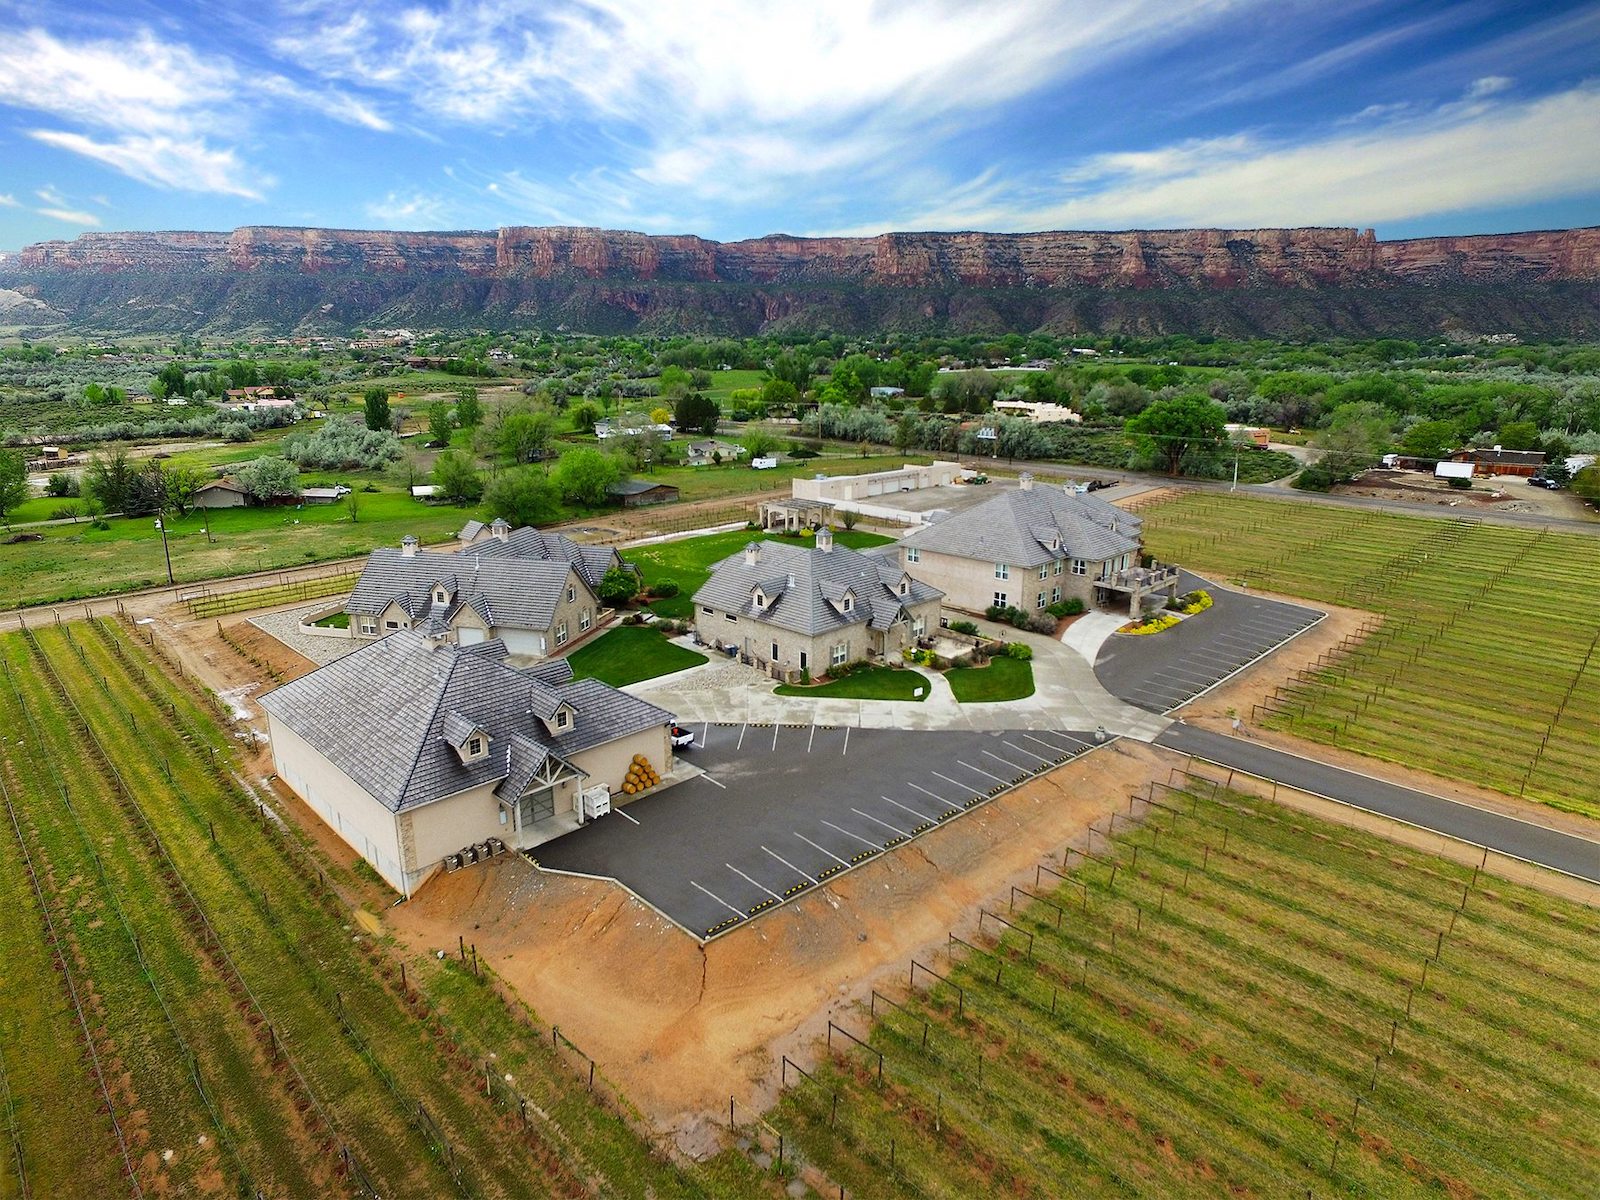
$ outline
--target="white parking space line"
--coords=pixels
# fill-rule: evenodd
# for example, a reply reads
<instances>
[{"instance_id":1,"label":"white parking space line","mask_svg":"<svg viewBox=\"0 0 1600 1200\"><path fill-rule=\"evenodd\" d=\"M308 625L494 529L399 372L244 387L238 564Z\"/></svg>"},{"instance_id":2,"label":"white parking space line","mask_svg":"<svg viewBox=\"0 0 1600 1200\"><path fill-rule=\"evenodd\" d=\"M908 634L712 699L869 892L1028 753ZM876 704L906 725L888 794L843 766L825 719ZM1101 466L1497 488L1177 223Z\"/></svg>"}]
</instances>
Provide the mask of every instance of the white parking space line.
<instances>
[{"instance_id":1,"label":"white parking space line","mask_svg":"<svg viewBox=\"0 0 1600 1200\"><path fill-rule=\"evenodd\" d=\"M848 745L850 729L850 725L846 725L843 746L841 753L843 755L848 753Z\"/></svg>"},{"instance_id":2,"label":"white parking space line","mask_svg":"<svg viewBox=\"0 0 1600 1200\"><path fill-rule=\"evenodd\" d=\"M981 753L1003 764L1015 772L1024 769L1021 765L1014 764L985 749Z\"/></svg>"},{"instance_id":3,"label":"white parking space line","mask_svg":"<svg viewBox=\"0 0 1600 1200\"><path fill-rule=\"evenodd\" d=\"M691 885L742 919L748 919L748 915L730 904L717 895L701 885L696 880L690 879Z\"/></svg>"},{"instance_id":4,"label":"white parking space line","mask_svg":"<svg viewBox=\"0 0 1600 1200\"><path fill-rule=\"evenodd\" d=\"M742 749L742 741L749 724L745 724L741 726L739 738L736 744L736 751Z\"/></svg>"},{"instance_id":5,"label":"white parking space line","mask_svg":"<svg viewBox=\"0 0 1600 1200\"><path fill-rule=\"evenodd\" d=\"M970 791L970 786L936 771L930 771L931 774L963 790Z\"/></svg>"},{"instance_id":6,"label":"white parking space line","mask_svg":"<svg viewBox=\"0 0 1600 1200\"><path fill-rule=\"evenodd\" d=\"M726 786L721 783L708 774L704 774L700 777L722 790L726 790Z\"/></svg>"},{"instance_id":7,"label":"white parking space line","mask_svg":"<svg viewBox=\"0 0 1600 1200\"><path fill-rule=\"evenodd\" d=\"M861 843L874 849L881 849L879 844L858 835L831 822L823 819L821 823Z\"/></svg>"},{"instance_id":8,"label":"white parking space line","mask_svg":"<svg viewBox=\"0 0 1600 1200\"><path fill-rule=\"evenodd\" d=\"M880 825L903 837L909 838L910 834L893 825L857 808L852 807L852 811L868 820Z\"/></svg>"},{"instance_id":9,"label":"white parking space line","mask_svg":"<svg viewBox=\"0 0 1600 1200\"><path fill-rule=\"evenodd\" d=\"M947 798L943 797L932 791L914 783L908 782L907 786L915 789L934 799L943 805L949 806L951 802Z\"/></svg>"},{"instance_id":10,"label":"white parking space line","mask_svg":"<svg viewBox=\"0 0 1600 1200\"><path fill-rule=\"evenodd\" d=\"M815 878L763 845L759 847L766 853L814 885L818 882Z\"/></svg>"},{"instance_id":11,"label":"white parking space line","mask_svg":"<svg viewBox=\"0 0 1600 1200\"><path fill-rule=\"evenodd\" d=\"M1075 751L1077 750L1077 745L1066 747L1059 746L1028 733L1023 733L1021 736L1033 741L1040 745L1059 752L1064 749Z\"/></svg>"},{"instance_id":12,"label":"white parking space line","mask_svg":"<svg viewBox=\"0 0 1600 1200\"><path fill-rule=\"evenodd\" d=\"M935 818L925 813L923 813L886 796L882 796L881 798L892 805L923 821L933 821Z\"/></svg>"},{"instance_id":13,"label":"white parking space line","mask_svg":"<svg viewBox=\"0 0 1600 1200\"><path fill-rule=\"evenodd\" d=\"M956 760L958 764L968 769L1001 783L1010 782L1000 777L967 763L963 760Z\"/></svg>"},{"instance_id":14,"label":"white parking space line","mask_svg":"<svg viewBox=\"0 0 1600 1200\"><path fill-rule=\"evenodd\" d=\"M636 826L640 826L642 824L622 808L611 809L615 814L624 818L632 823Z\"/></svg>"},{"instance_id":15,"label":"white parking space line","mask_svg":"<svg viewBox=\"0 0 1600 1200\"><path fill-rule=\"evenodd\" d=\"M771 749L775 752L778 740L779 730L781 726L778 722L774 722L773 731L773 739Z\"/></svg>"},{"instance_id":16,"label":"white parking space line","mask_svg":"<svg viewBox=\"0 0 1600 1200\"><path fill-rule=\"evenodd\" d=\"M1051 761L1043 756L1037 754L1017 745L1010 741L1003 741L1004 744L1017 752L1039 760L1044 763Z\"/></svg>"},{"instance_id":17,"label":"white parking space line","mask_svg":"<svg viewBox=\"0 0 1600 1200\"><path fill-rule=\"evenodd\" d=\"M701 746L705 747L709 745L709 731L710 723L705 721L700 742Z\"/></svg>"},{"instance_id":18,"label":"white parking space line","mask_svg":"<svg viewBox=\"0 0 1600 1200\"><path fill-rule=\"evenodd\" d=\"M793 835L827 856L842 865L848 866L849 864L846 859L841 858L814 841L795 831Z\"/></svg>"},{"instance_id":19,"label":"white parking space line","mask_svg":"<svg viewBox=\"0 0 1600 1200\"><path fill-rule=\"evenodd\" d=\"M779 895L742 871L735 867L730 863L724 863L726 867L774 899L778 900L782 899Z\"/></svg>"},{"instance_id":20,"label":"white parking space line","mask_svg":"<svg viewBox=\"0 0 1600 1200\"><path fill-rule=\"evenodd\" d=\"M807 749L807 753L811 752L816 730L815 724L813 723L810 729L810 733L808 737Z\"/></svg>"}]
</instances>

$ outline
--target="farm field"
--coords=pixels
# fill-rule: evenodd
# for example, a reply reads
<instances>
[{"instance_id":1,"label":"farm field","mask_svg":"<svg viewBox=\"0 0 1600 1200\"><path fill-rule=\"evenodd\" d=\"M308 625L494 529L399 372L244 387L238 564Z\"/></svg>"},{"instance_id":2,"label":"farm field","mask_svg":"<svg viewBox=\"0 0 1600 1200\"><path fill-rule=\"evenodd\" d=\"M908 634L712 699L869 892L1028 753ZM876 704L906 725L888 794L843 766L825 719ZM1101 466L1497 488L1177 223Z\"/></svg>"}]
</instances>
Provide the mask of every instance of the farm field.
<instances>
[{"instance_id":1,"label":"farm field","mask_svg":"<svg viewBox=\"0 0 1600 1200\"><path fill-rule=\"evenodd\" d=\"M1187 790L1161 789L1112 835L1011 894L1015 907L984 915L979 932L918 963L856 1016L836 1019L814 1068L781 1067L788 1087L768 1120L852 1195L891 1197L1221 1196L1584 1197L1600 1176L1600 1035L1591 1018L1600 976L1596 912L1367 835L1193 781Z\"/></svg>"},{"instance_id":2,"label":"farm field","mask_svg":"<svg viewBox=\"0 0 1600 1200\"><path fill-rule=\"evenodd\" d=\"M272 1196L777 1196L779 1184L732 1151L691 1172L656 1155L611 1106L602 1106L529 1013L511 1008L463 963L419 955L405 961L352 916L353 897L386 902L369 883L318 856L242 783L229 738L200 697L165 675L120 625L100 620L0 636L0 778L4 799L0 895L11 904L2 939L8 969L0 978L0 1112L7 1152L0 1196Z\"/></svg>"},{"instance_id":3,"label":"farm field","mask_svg":"<svg viewBox=\"0 0 1600 1200\"><path fill-rule=\"evenodd\" d=\"M1256 588L1373 611L1384 616L1384 625L1359 644L1265 698L1254 715L1269 727L1542 802L1562 810L1600 818L1600 776L1595 769L1600 733L1600 633L1600 547L1588 536L1492 525L1466 519L1437 520L1303 504L1190 494L1143 509L1147 546L1158 558Z\"/></svg>"}]
</instances>

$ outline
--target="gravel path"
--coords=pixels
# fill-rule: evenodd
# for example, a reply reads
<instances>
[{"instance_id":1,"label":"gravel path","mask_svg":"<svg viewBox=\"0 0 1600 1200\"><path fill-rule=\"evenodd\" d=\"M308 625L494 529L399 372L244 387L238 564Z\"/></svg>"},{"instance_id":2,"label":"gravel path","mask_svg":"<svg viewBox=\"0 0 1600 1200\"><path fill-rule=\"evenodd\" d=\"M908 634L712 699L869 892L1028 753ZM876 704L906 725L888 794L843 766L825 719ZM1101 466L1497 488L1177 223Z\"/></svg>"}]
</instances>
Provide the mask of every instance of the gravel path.
<instances>
[{"instance_id":1,"label":"gravel path","mask_svg":"<svg viewBox=\"0 0 1600 1200\"><path fill-rule=\"evenodd\" d=\"M299 624L303 616L328 607L331 602L327 597L307 604L251 618L248 622L303 656L320 665L328 664L357 648L362 643L305 634L300 631Z\"/></svg>"}]
</instances>

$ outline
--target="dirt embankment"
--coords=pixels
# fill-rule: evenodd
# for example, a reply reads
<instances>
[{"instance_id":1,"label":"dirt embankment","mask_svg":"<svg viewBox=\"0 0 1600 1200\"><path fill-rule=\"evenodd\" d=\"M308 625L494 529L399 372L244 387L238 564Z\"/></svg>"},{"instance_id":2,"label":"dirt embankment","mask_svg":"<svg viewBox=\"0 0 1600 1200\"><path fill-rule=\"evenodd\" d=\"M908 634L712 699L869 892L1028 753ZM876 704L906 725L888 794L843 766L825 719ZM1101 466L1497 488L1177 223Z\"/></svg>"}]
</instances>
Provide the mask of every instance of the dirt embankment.
<instances>
[{"instance_id":1,"label":"dirt embankment","mask_svg":"<svg viewBox=\"0 0 1600 1200\"><path fill-rule=\"evenodd\" d=\"M724 1109L729 1095L757 1107L771 1101L779 1053L808 1056L829 1015L902 978L912 957L945 947L948 933L969 927L981 902L1003 903L1011 883L1034 885L1035 866L1100 822L1155 772L1165 777L1167 758L1147 746L1121 743L1070 764L703 947L613 885L541 873L520 858L437 879L387 918L417 952L454 947L462 934L547 1021L556 1022L651 1119L692 1145L706 1113Z\"/></svg>"}]
</instances>

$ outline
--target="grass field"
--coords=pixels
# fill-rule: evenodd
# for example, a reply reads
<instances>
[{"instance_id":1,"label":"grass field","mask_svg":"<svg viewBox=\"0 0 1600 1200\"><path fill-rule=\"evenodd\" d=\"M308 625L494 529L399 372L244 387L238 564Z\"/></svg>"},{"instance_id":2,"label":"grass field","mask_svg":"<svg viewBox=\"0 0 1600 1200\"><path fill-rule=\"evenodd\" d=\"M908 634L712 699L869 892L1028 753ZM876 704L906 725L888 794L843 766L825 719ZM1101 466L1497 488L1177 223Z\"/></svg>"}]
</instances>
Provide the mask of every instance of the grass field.
<instances>
[{"instance_id":1,"label":"grass field","mask_svg":"<svg viewBox=\"0 0 1600 1200\"><path fill-rule=\"evenodd\" d=\"M1249 586L1381 613L1385 624L1360 645L1272 696L1257 718L1301 736L1534 799L1564 810L1600 818L1600 773L1595 770L1600 725L1600 543L1587 536L1487 524L1467 519L1427 519L1309 504L1190 495L1143 510L1147 547L1159 558Z\"/></svg>"},{"instance_id":2,"label":"grass field","mask_svg":"<svg viewBox=\"0 0 1600 1200\"><path fill-rule=\"evenodd\" d=\"M1003 657L995 657L986 668L955 668L945 674L957 701L964 703L995 702L1025 698L1032 695L1035 689L1031 662Z\"/></svg>"},{"instance_id":3,"label":"grass field","mask_svg":"<svg viewBox=\"0 0 1600 1200\"><path fill-rule=\"evenodd\" d=\"M639 566L646 586L664 579L674 580L681 588L677 596L652 602L649 607L659 615L674 618L693 616L692 595L708 580L712 564L737 552L751 541L779 540L798 545L813 545L811 538L783 538L778 535L741 529L628 549L627 558ZM892 542L890 537L855 530L839 530L835 532L835 543L854 550Z\"/></svg>"},{"instance_id":4,"label":"grass field","mask_svg":"<svg viewBox=\"0 0 1600 1200\"><path fill-rule=\"evenodd\" d=\"M7 853L0 857L0 896L10 903L0 944L8 958L0 980L0 1064L6 1089L3 1134L19 1153L0 1169L0 1196L130 1195L129 1173L141 1195L264 1196L779 1196L779 1183L731 1152L692 1172L662 1159L611 1109L595 1103L583 1078L559 1060L531 1014L517 1014L460 965L415 955L404 987L395 951L352 921L351 901L377 889L309 851L293 828L263 816L237 780L228 737L199 698L161 672L118 625L95 621L0 637L0 717ZM483 1066L491 1051L517 1082L485 1095Z\"/></svg>"},{"instance_id":5,"label":"grass field","mask_svg":"<svg viewBox=\"0 0 1600 1200\"><path fill-rule=\"evenodd\" d=\"M707 656L673 643L657 629L647 626L617 626L575 650L567 657L576 678L593 677L617 687L692 667L708 661Z\"/></svg>"},{"instance_id":6,"label":"grass field","mask_svg":"<svg viewBox=\"0 0 1600 1200\"><path fill-rule=\"evenodd\" d=\"M825 698L925 701L930 686L927 679L916 671L886 667L868 667L822 685L806 686L780 685L774 690L777 695Z\"/></svg>"},{"instance_id":7,"label":"grass field","mask_svg":"<svg viewBox=\"0 0 1600 1200\"><path fill-rule=\"evenodd\" d=\"M1197 786L1192 793L1163 792L1140 826L1122 822L1115 839L1094 838L1093 859L1074 854L1066 881L1041 872L1036 888L1013 891L1014 909L982 922L981 932L921 966L855 1018L838 1021L869 1049L834 1031L809 1079L786 1064L788 1088L770 1120L851 1194L884 1197L1234 1196L1587 1197L1600 1177L1600 1042L1592 1002L1600 987L1596 912L1270 803Z\"/></svg>"}]
</instances>

